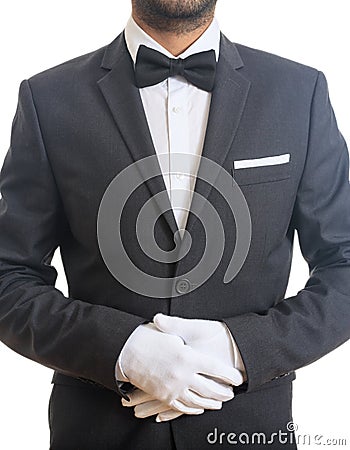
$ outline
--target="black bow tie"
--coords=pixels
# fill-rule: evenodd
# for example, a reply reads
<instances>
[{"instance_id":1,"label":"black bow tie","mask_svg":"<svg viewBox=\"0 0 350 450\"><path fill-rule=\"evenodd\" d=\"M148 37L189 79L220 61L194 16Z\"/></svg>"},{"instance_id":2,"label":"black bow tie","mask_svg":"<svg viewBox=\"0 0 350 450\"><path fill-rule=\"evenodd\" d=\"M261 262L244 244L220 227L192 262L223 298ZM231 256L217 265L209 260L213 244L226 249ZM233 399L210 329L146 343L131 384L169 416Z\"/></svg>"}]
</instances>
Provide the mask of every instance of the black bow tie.
<instances>
[{"instance_id":1,"label":"black bow tie","mask_svg":"<svg viewBox=\"0 0 350 450\"><path fill-rule=\"evenodd\" d=\"M143 45L140 45L137 55L135 66L135 76L137 88L141 88L157 84L172 76L180 75L184 77L191 83L201 89L209 92L213 90L216 70L216 62L215 51L211 50L194 54L184 59L180 58L170 58L159 52Z\"/></svg>"}]
</instances>

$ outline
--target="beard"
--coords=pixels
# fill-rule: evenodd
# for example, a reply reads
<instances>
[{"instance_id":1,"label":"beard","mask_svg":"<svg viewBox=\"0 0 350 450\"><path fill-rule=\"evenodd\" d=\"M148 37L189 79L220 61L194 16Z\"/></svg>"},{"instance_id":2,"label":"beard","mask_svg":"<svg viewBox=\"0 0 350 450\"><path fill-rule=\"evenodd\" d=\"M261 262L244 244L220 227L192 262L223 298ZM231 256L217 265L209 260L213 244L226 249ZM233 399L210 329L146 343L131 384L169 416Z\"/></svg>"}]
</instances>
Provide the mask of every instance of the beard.
<instances>
[{"instance_id":1,"label":"beard","mask_svg":"<svg viewBox=\"0 0 350 450\"><path fill-rule=\"evenodd\" d=\"M133 8L137 16L146 24L153 29L164 32L169 32L178 34L189 33L202 26L208 23L213 17L217 0L132 0Z\"/></svg>"}]
</instances>

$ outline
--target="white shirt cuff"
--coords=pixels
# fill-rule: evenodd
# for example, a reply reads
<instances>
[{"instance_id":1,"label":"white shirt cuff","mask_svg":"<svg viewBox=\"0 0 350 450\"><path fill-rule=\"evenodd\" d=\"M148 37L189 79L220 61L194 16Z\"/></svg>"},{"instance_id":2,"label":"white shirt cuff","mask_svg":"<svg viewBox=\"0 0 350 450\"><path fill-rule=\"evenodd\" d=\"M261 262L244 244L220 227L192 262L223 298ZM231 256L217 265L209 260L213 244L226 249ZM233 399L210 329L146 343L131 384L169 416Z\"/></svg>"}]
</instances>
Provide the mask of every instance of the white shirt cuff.
<instances>
[{"instance_id":1,"label":"white shirt cuff","mask_svg":"<svg viewBox=\"0 0 350 450\"><path fill-rule=\"evenodd\" d=\"M235 368L241 371L245 382L247 379L246 369L245 368L241 354L237 345L226 323L222 322L225 327L227 335L230 339L232 344L234 357L234 364Z\"/></svg>"}]
</instances>

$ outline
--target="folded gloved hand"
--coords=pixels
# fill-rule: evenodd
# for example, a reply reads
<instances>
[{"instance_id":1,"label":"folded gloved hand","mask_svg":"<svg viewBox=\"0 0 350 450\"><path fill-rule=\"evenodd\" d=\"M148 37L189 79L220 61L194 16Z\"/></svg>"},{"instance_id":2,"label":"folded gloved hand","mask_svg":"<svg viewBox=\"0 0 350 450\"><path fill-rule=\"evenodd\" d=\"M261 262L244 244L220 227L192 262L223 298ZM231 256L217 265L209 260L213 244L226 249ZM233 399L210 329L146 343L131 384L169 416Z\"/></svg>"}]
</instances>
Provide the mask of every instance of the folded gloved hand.
<instances>
[{"instance_id":1,"label":"folded gloved hand","mask_svg":"<svg viewBox=\"0 0 350 450\"><path fill-rule=\"evenodd\" d=\"M146 418L155 415L157 415L156 421L159 422L174 419L184 414L184 413L173 409L169 409L169 406L162 402L156 399L150 395L139 389L137 389L132 392L128 394L130 401L129 402L122 398L122 402L123 406L130 407L134 407L134 411L135 417L140 418ZM227 399L228 401L232 396L232 390L229 388ZM204 413L204 409L203 409L196 414ZM157 417L160 415L164 420L161 420Z\"/></svg>"},{"instance_id":2,"label":"folded gloved hand","mask_svg":"<svg viewBox=\"0 0 350 450\"><path fill-rule=\"evenodd\" d=\"M220 364L224 363L232 367L239 368L241 372L245 376L244 366L238 350L230 333L225 324L217 321L193 319L183 319L178 317L168 316L161 314L157 314L153 320L158 329L166 333L175 335L181 337L187 345L191 346L192 348L217 359ZM129 395L131 402L121 401L124 406L134 407L136 417L143 418L157 414L157 422L172 420L182 415L182 412L173 409L169 409L167 405L142 391L138 389ZM231 391L231 395L224 402L233 398L233 394ZM245 380L242 378L239 385Z\"/></svg>"},{"instance_id":3,"label":"folded gloved hand","mask_svg":"<svg viewBox=\"0 0 350 450\"><path fill-rule=\"evenodd\" d=\"M119 358L122 371L129 381L145 393L150 395L152 399L160 401L167 410L173 409L180 413L195 414L201 414L206 409L220 409L223 401L233 398L233 393L229 385L238 385L242 383L242 374L232 366L227 365L210 356L198 351L186 344L182 338L176 335L163 332L152 323L140 325L131 335L124 346ZM123 401L123 405L130 403Z\"/></svg>"}]
</instances>

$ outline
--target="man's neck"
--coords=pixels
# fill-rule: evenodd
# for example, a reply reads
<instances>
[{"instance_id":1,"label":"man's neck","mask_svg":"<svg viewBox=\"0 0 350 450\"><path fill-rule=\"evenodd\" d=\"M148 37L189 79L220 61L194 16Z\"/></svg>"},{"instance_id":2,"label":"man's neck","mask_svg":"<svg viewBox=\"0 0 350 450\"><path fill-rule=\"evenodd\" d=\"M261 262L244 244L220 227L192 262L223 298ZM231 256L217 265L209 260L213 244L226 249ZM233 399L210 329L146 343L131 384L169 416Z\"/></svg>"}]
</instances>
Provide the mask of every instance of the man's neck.
<instances>
[{"instance_id":1,"label":"man's neck","mask_svg":"<svg viewBox=\"0 0 350 450\"><path fill-rule=\"evenodd\" d=\"M145 23L133 12L132 16L137 25L157 42L172 54L172 55L177 56L181 54L195 42L206 30L210 25L213 19L213 17L206 23L198 28L191 32L182 34L178 34L156 30L150 27Z\"/></svg>"}]
</instances>

